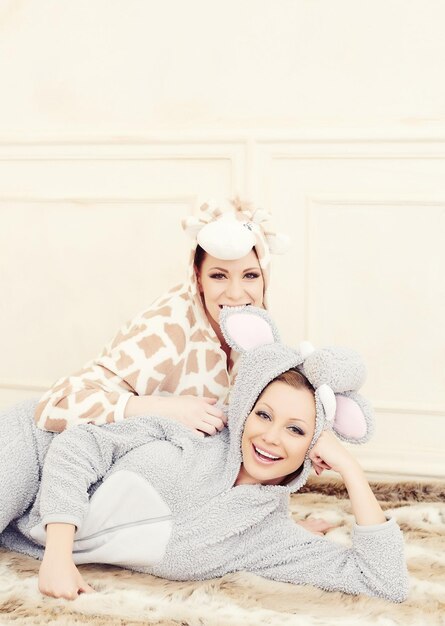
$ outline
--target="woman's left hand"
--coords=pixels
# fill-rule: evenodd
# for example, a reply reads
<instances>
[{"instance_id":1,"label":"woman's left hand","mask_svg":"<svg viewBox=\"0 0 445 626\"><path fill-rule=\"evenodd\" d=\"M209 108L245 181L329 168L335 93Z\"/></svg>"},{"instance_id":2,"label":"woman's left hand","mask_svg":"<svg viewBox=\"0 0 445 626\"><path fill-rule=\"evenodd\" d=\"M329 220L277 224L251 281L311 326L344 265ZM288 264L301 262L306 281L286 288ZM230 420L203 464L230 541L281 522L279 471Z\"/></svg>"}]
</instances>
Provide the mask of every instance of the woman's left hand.
<instances>
[{"instance_id":1,"label":"woman's left hand","mask_svg":"<svg viewBox=\"0 0 445 626\"><path fill-rule=\"evenodd\" d=\"M352 463L356 463L355 459L347 449L342 444L332 431L326 430L321 433L321 435L308 455L312 462L315 471L319 476L324 469L333 470L341 474Z\"/></svg>"}]
</instances>

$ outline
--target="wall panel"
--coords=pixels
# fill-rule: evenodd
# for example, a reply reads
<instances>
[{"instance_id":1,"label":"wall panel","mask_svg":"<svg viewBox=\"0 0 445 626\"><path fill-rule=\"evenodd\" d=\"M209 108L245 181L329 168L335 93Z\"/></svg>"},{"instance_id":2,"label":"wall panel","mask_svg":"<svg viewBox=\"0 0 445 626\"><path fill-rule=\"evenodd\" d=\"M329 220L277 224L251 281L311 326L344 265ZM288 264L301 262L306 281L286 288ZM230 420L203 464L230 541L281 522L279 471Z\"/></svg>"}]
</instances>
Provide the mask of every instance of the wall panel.
<instances>
[{"instance_id":1,"label":"wall panel","mask_svg":"<svg viewBox=\"0 0 445 626\"><path fill-rule=\"evenodd\" d=\"M0 407L41 392L56 379L94 357L122 323L183 277L188 242L179 225L182 217L194 211L202 198L228 198L237 193L272 211L277 229L291 234L292 246L287 255L274 258L270 299L272 312L284 339L296 345L304 338L316 344L333 343L355 346L365 357L369 374L364 390L377 408L377 429L373 441L355 452L368 471L444 477L441 440L445 434L445 299L444 284L445 196L445 134L398 131L394 126L391 132L317 129L283 134L280 130L190 134L158 133L150 137L122 139L36 137L26 142L12 139L0 141L0 283L2 287L0 344L3 357L0 362Z\"/></svg>"}]
</instances>

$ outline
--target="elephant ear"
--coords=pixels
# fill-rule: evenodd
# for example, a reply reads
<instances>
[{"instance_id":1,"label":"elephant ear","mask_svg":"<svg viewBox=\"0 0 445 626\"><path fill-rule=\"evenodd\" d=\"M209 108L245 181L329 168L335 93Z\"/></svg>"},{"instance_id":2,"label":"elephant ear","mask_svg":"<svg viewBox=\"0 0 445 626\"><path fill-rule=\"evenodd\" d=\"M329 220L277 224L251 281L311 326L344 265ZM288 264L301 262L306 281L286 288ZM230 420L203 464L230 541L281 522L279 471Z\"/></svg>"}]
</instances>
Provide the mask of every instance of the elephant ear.
<instances>
[{"instance_id":1,"label":"elephant ear","mask_svg":"<svg viewBox=\"0 0 445 626\"><path fill-rule=\"evenodd\" d=\"M263 345L277 343L280 341L279 335L275 325L266 310L250 306L232 307L223 307L220 314L219 320L219 324L224 337L228 345L237 352L244 353Z\"/></svg>"},{"instance_id":2,"label":"elephant ear","mask_svg":"<svg viewBox=\"0 0 445 626\"><path fill-rule=\"evenodd\" d=\"M336 409L334 417L331 423L332 429L339 438L345 442L359 444L368 441L374 432L374 421L372 408L368 401L357 393L352 392L345 394L336 394Z\"/></svg>"},{"instance_id":3,"label":"elephant ear","mask_svg":"<svg viewBox=\"0 0 445 626\"><path fill-rule=\"evenodd\" d=\"M315 388L317 388L324 384L329 386L335 393L342 393L352 391L357 391L363 384L366 377L366 368L360 355L355 351L348 348L331 346L319 349L315 349L307 342L302 342L300 350L306 356L303 365L304 374Z\"/></svg>"}]
</instances>

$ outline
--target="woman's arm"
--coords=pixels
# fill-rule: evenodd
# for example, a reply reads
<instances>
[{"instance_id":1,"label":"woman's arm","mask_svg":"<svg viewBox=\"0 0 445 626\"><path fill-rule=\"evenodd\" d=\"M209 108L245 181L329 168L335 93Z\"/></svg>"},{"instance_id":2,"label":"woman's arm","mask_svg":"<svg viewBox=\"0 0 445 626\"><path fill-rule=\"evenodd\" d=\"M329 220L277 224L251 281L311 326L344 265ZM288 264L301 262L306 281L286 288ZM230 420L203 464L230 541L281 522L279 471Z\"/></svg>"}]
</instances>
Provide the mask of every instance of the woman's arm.
<instances>
[{"instance_id":1,"label":"woman's arm","mask_svg":"<svg viewBox=\"0 0 445 626\"><path fill-rule=\"evenodd\" d=\"M117 424L106 425L101 428L89 425L83 425L65 431L53 439L46 456L42 470L39 505L41 519L39 526L41 532L46 525L56 522L70 524L80 527L87 512L89 501L88 490L93 484L102 479L115 462L130 451L157 439L174 440L178 435L178 426L162 418L153 417L127 421Z\"/></svg>"},{"instance_id":2,"label":"woman's arm","mask_svg":"<svg viewBox=\"0 0 445 626\"><path fill-rule=\"evenodd\" d=\"M126 418L150 415L161 415L182 423L200 433L214 434L224 428L226 421L223 412L214 405L216 401L212 398L188 396L160 396L152 395L165 378L165 363L170 362L172 368L178 364L184 355L169 336L171 329L170 318L154 311L147 315L143 314L137 317L119 332L100 357L75 374L59 380L42 397L36 409L35 420L39 428L54 432L61 432L71 426L88 423L99 425L121 421ZM187 341L187 318L183 310L183 321L178 310L178 321L173 326L183 334L183 343Z\"/></svg>"},{"instance_id":3,"label":"woman's arm","mask_svg":"<svg viewBox=\"0 0 445 626\"><path fill-rule=\"evenodd\" d=\"M39 571L39 579L38 583L39 589L42 594L58 598L75 599L81 593L91 593L95 590L84 581L73 561L72 555L75 526L70 524L58 523L47 524L46 529L47 537L44 556Z\"/></svg>"},{"instance_id":4,"label":"woman's arm","mask_svg":"<svg viewBox=\"0 0 445 626\"><path fill-rule=\"evenodd\" d=\"M326 590L357 594L362 593L372 596L378 596L394 602L401 602L407 598L409 583L402 532L394 519L386 517L370 488L363 471L359 464L331 431L323 431L309 455L318 474L324 469L331 469L340 473L347 488L356 522L353 527L352 538L352 547L348 548L327 538L315 536L287 523L280 536L279 528L270 540L274 562L257 572L269 578L299 584L310 584ZM295 558L289 558L290 553Z\"/></svg>"},{"instance_id":5,"label":"woman's arm","mask_svg":"<svg viewBox=\"0 0 445 626\"><path fill-rule=\"evenodd\" d=\"M227 423L227 417L223 411L215 405L218 400L208 397L197 397L188 395L180 396L135 396L130 398L125 406L124 418L152 415L160 415L183 424L201 436L205 434L213 435L222 430Z\"/></svg>"},{"instance_id":6,"label":"woman's arm","mask_svg":"<svg viewBox=\"0 0 445 626\"><path fill-rule=\"evenodd\" d=\"M383 598L392 602L402 602L408 598L409 581L404 552L404 544L402 532L393 517L380 524L363 526L355 524L352 533L352 547L347 547L326 537L319 537L301 528L291 520L286 519L268 529L262 545L257 546L257 550L250 553L250 558L255 561L250 570L260 575L274 580L296 584L308 584L329 591L338 591L353 595L362 594ZM256 558L255 553L261 554L261 558Z\"/></svg>"},{"instance_id":7,"label":"woman's arm","mask_svg":"<svg viewBox=\"0 0 445 626\"><path fill-rule=\"evenodd\" d=\"M351 502L352 509L358 525L372 525L386 523L386 518L368 483L363 470L357 461L331 431L324 431L319 438L309 454L309 458L313 461L318 473L324 469L330 469L339 473L343 479Z\"/></svg>"}]
</instances>

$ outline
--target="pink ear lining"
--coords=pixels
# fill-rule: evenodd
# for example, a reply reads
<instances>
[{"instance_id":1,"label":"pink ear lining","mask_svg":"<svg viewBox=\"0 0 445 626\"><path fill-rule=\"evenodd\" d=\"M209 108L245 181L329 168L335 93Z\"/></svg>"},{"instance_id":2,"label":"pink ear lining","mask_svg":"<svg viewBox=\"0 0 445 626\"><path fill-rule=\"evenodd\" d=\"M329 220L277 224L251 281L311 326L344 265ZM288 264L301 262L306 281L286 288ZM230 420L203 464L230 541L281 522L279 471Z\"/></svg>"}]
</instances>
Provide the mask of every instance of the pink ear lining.
<instances>
[{"instance_id":1,"label":"pink ear lining","mask_svg":"<svg viewBox=\"0 0 445 626\"><path fill-rule=\"evenodd\" d=\"M259 346L267 344L274 343L274 339L272 330L267 321L258 315L240 314L234 314L227 318L226 323L227 330L230 336L242 349L247 351Z\"/></svg>"},{"instance_id":2,"label":"pink ear lining","mask_svg":"<svg viewBox=\"0 0 445 626\"><path fill-rule=\"evenodd\" d=\"M353 439L359 439L365 436L367 432L367 425L362 411L357 403L353 400L345 396L336 395L336 401L337 405L336 412L334 419L333 426L337 432L346 437Z\"/></svg>"}]
</instances>

